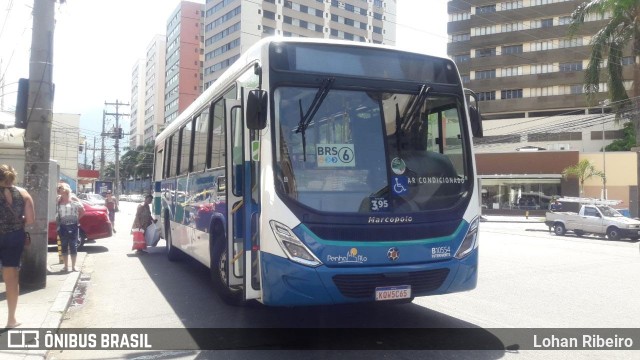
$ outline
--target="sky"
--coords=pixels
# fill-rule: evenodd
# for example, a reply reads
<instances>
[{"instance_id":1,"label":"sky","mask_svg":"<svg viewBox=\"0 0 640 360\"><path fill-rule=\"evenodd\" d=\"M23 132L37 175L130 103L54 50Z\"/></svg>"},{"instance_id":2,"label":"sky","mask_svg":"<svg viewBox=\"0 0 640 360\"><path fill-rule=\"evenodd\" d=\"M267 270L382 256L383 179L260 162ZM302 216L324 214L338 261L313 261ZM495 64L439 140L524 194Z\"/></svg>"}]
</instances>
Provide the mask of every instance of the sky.
<instances>
[{"instance_id":1,"label":"sky","mask_svg":"<svg viewBox=\"0 0 640 360\"><path fill-rule=\"evenodd\" d=\"M156 33L164 35L167 18L179 4L179 0L67 0L62 4L56 3L56 23L54 34L53 81L55 85L54 112L80 114L80 133L89 137L99 136L102 126L102 115L106 102L130 102L131 73L136 60L143 57L147 47ZM4 87L0 80L0 110L11 111L15 108L15 94L19 77L28 78L29 53L31 38L33 0L0 0L0 78L4 80ZM415 51L446 55L447 0L397 0L396 46ZM129 126L123 126L126 132Z\"/></svg>"}]
</instances>

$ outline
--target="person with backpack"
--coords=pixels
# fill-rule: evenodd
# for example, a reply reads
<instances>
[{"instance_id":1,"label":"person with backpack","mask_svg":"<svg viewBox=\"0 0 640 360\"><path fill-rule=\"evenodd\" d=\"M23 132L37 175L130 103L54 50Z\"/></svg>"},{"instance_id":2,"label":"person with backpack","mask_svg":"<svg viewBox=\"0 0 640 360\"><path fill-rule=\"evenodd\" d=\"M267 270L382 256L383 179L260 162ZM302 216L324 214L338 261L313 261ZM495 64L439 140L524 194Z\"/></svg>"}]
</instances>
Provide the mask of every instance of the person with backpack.
<instances>
[{"instance_id":1,"label":"person with backpack","mask_svg":"<svg viewBox=\"0 0 640 360\"><path fill-rule=\"evenodd\" d=\"M27 190L14 185L17 175L16 171L11 166L3 164L0 167L0 260L2 267L2 275L6 288L6 296L8 307L8 314L6 328L14 328L20 325L16 318L16 311L19 293L19 274L20 260L24 247L30 245L30 237L25 231L25 225L33 224L35 220L34 202Z\"/></svg>"}]
</instances>

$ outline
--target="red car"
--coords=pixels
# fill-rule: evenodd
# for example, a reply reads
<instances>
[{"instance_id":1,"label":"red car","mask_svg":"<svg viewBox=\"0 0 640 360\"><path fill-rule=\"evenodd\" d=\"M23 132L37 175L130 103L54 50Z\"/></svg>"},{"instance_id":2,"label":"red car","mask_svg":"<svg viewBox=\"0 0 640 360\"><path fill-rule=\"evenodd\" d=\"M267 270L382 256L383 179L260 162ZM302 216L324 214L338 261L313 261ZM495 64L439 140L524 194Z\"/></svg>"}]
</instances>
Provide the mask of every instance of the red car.
<instances>
[{"instance_id":1,"label":"red car","mask_svg":"<svg viewBox=\"0 0 640 360\"><path fill-rule=\"evenodd\" d=\"M108 217L107 209L105 206L97 205L92 205L81 199L85 212L84 216L80 220L80 246L83 246L86 241L104 238L111 237L113 232L111 223ZM57 244L57 227L56 222L50 222L48 228L48 244Z\"/></svg>"}]
</instances>

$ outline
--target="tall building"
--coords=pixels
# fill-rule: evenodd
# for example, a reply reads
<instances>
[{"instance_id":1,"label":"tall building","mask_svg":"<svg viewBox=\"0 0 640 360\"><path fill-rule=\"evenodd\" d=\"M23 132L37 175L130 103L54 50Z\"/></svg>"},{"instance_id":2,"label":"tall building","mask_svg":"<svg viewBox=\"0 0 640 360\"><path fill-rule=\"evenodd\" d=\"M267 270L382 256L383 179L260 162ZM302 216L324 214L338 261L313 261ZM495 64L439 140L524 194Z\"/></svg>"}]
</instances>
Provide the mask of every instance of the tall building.
<instances>
[{"instance_id":1,"label":"tall building","mask_svg":"<svg viewBox=\"0 0 640 360\"><path fill-rule=\"evenodd\" d=\"M145 63L145 59L138 59L134 65L132 70L131 81L130 120L130 128L129 147L134 149L143 144L144 118L145 105L144 99L145 89L144 85Z\"/></svg>"},{"instance_id":2,"label":"tall building","mask_svg":"<svg viewBox=\"0 0 640 360\"><path fill-rule=\"evenodd\" d=\"M204 39L204 89L209 86L249 47L262 38L271 35L345 39L364 42L394 45L396 38L396 0L333 0L329 1L319 0L297 0L293 1L273 0L256 1L252 0L206 0Z\"/></svg>"},{"instance_id":3,"label":"tall building","mask_svg":"<svg viewBox=\"0 0 640 360\"><path fill-rule=\"evenodd\" d=\"M164 95L164 123L168 124L174 119L196 99L202 91L202 75L203 41L202 28L204 5L192 2L182 1L168 18L166 30L166 53L165 60L166 70L163 75L165 80L165 92L157 92Z\"/></svg>"},{"instance_id":4,"label":"tall building","mask_svg":"<svg viewBox=\"0 0 640 360\"><path fill-rule=\"evenodd\" d=\"M145 86L144 99L144 119L142 135L143 144L153 141L161 129L164 123L164 100L163 95L165 91L165 61L166 41L164 35L155 35L146 49L144 82Z\"/></svg>"},{"instance_id":5,"label":"tall building","mask_svg":"<svg viewBox=\"0 0 640 360\"><path fill-rule=\"evenodd\" d=\"M584 92L584 70L587 66L591 52L590 42L593 36L606 22L606 17L590 17L573 38L568 32L572 13L583 0L453 0L448 2L448 32L449 36L448 53L459 67L465 86L477 92L482 101L481 108L484 119L506 119L548 116L564 114L588 114L590 110ZM620 60L624 66L623 74L627 91L632 89L634 59L628 51ZM607 87L603 79L598 100L604 100L607 96ZM590 105L598 107L590 112L601 111L597 104Z\"/></svg>"},{"instance_id":6,"label":"tall building","mask_svg":"<svg viewBox=\"0 0 640 360\"><path fill-rule=\"evenodd\" d=\"M552 196L581 196L621 200L630 207L632 215L638 213L638 181L635 171L619 172L622 163L636 164L635 154L623 159L626 154L601 151L609 142L622 137L622 127L608 107L605 69L593 104L588 104L584 89L584 76L591 53L590 39L608 22L608 15L588 17L574 36L569 33L572 12L585 0L449 0L448 5L448 53L458 66L464 86L476 92L480 100L479 106L484 120L484 138L474 140L484 213L508 213L512 211L538 211L543 214ZM585 158L606 176L593 178L580 194L576 179L562 176L563 170ZM634 60L628 48L620 59L623 69L623 78L628 94L631 98Z\"/></svg>"},{"instance_id":7,"label":"tall building","mask_svg":"<svg viewBox=\"0 0 640 360\"><path fill-rule=\"evenodd\" d=\"M132 69L131 90L130 130L129 147L134 148L141 146L153 140L162 128L164 123L164 112L165 66L165 54L166 44L164 35L155 35L147 46L144 58L137 60Z\"/></svg>"}]
</instances>

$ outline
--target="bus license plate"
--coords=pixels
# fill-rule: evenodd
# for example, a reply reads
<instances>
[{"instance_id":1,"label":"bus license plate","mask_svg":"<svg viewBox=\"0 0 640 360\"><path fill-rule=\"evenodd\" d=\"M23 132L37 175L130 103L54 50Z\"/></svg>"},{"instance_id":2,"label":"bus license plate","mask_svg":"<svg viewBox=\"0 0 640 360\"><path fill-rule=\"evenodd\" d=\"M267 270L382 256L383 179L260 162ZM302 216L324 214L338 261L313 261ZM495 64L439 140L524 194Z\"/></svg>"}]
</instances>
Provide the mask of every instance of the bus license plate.
<instances>
[{"instance_id":1,"label":"bus license plate","mask_svg":"<svg viewBox=\"0 0 640 360\"><path fill-rule=\"evenodd\" d=\"M380 287L375 288L375 301L383 301L401 299L406 299L411 297L411 285L404 285L402 286Z\"/></svg>"}]
</instances>

